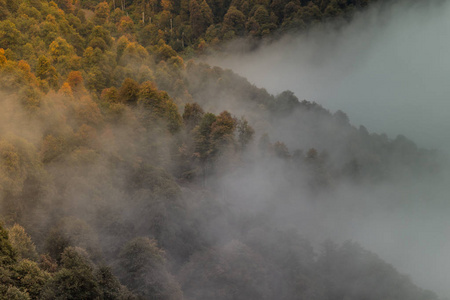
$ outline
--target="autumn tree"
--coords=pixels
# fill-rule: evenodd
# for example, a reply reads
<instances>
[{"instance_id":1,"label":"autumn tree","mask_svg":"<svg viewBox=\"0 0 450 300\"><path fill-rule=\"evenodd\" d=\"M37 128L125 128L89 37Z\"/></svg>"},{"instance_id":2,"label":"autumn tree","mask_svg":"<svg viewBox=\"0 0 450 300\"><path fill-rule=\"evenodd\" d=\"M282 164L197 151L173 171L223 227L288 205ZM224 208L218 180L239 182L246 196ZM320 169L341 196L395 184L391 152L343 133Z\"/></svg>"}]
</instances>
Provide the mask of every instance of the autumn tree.
<instances>
[{"instance_id":1,"label":"autumn tree","mask_svg":"<svg viewBox=\"0 0 450 300\"><path fill-rule=\"evenodd\" d=\"M137 102L139 95L140 91L140 87L138 83L132 79L130 78L126 78L123 82L118 92L119 99L123 102L129 104L133 104Z\"/></svg>"},{"instance_id":2,"label":"autumn tree","mask_svg":"<svg viewBox=\"0 0 450 300\"><path fill-rule=\"evenodd\" d=\"M75 70L81 68L80 64L79 57L76 56L74 47L67 42L67 40L61 37L57 37L49 46L49 52L51 56L52 60L56 68L60 74L65 75L71 71L71 70Z\"/></svg>"},{"instance_id":3,"label":"autumn tree","mask_svg":"<svg viewBox=\"0 0 450 300\"><path fill-rule=\"evenodd\" d=\"M73 48L64 38L60 37L58 37L51 43L49 47L49 51L55 61L59 61L61 57L66 56L73 54Z\"/></svg>"},{"instance_id":4,"label":"autumn tree","mask_svg":"<svg viewBox=\"0 0 450 300\"><path fill-rule=\"evenodd\" d=\"M109 21L110 11L110 10L109 6L107 2L100 2L95 8L95 13L93 19L94 24L99 25L103 25Z\"/></svg>"},{"instance_id":5,"label":"autumn tree","mask_svg":"<svg viewBox=\"0 0 450 300\"><path fill-rule=\"evenodd\" d=\"M158 48L156 50L158 57L163 60L166 60L177 55L176 51L175 51L168 45L162 40L160 40L158 44Z\"/></svg>"},{"instance_id":6,"label":"autumn tree","mask_svg":"<svg viewBox=\"0 0 450 300\"><path fill-rule=\"evenodd\" d=\"M161 0L161 6L163 10L164 11L165 11L169 12L173 10L172 0Z\"/></svg>"},{"instance_id":7,"label":"autumn tree","mask_svg":"<svg viewBox=\"0 0 450 300\"><path fill-rule=\"evenodd\" d=\"M123 34L132 34L134 31L135 26L133 21L130 17L126 16L122 16L124 17L121 17L119 22L118 25L118 31Z\"/></svg>"},{"instance_id":8,"label":"autumn tree","mask_svg":"<svg viewBox=\"0 0 450 300\"><path fill-rule=\"evenodd\" d=\"M124 65L131 68L138 68L147 65L148 63L149 54L147 50L141 45L136 42L132 42L127 44L123 52L119 62Z\"/></svg>"},{"instance_id":9,"label":"autumn tree","mask_svg":"<svg viewBox=\"0 0 450 300\"><path fill-rule=\"evenodd\" d=\"M83 79L82 75L80 71L73 71L68 74L66 82L68 83L71 89L75 96L76 95L81 96L82 93L85 92L84 84L83 83Z\"/></svg>"},{"instance_id":10,"label":"autumn tree","mask_svg":"<svg viewBox=\"0 0 450 300\"><path fill-rule=\"evenodd\" d=\"M122 36L117 40L116 49L116 53L117 61L119 61L119 60L123 54L125 50L130 43L130 42L126 36Z\"/></svg>"},{"instance_id":11,"label":"autumn tree","mask_svg":"<svg viewBox=\"0 0 450 300\"><path fill-rule=\"evenodd\" d=\"M233 138L234 131L236 127L236 121L228 111L224 111L218 115L215 121L211 126L211 136L215 145L217 151L224 143L231 141Z\"/></svg>"},{"instance_id":12,"label":"autumn tree","mask_svg":"<svg viewBox=\"0 0 450 300\"><path fill-rule=\"evenodd\" d=\"M56 69L51 63L51 62L46 56L42 55L38 58L38 60L36 66L36 70L35 72L36 76L42 80L45 80L53 90L58 86L58 75Z\"/></svg>"},{"instance_id":13,"label":"autumn tree","mask_svg":"<svg viewBox=\"0 0 450 300\"><path fill-rule=\"evenodd\" d=\"M109 103L118 103L119 101L119 97L117 88L113 87L109 88L107 88L102 91L100 98L103 101Z\"/></svg>"}]
</instances>

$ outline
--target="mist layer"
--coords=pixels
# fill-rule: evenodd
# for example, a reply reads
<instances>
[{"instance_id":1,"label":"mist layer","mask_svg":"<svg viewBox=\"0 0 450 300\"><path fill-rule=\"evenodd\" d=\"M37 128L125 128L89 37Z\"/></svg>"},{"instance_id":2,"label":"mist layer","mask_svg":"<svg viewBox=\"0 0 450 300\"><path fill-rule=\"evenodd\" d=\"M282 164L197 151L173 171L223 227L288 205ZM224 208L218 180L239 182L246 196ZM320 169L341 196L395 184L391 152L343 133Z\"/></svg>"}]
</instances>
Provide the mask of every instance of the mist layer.
<instances>
[{"instance_id":1,"label":"mist layer","mask_svg":"<svg viewBox=\"0 0 450 300\"><path fill-rule=\"evenodd\" d=\"M450 69L450 38L450 4L432 2L415 4L405 1L388 7L375 7L358 15L350 24L337 28L332 25L314 29L304 34L287 36L278 41L261 47L254 51L244 53L237 51L233 55L211 57L207 60L212 64L231 69L274 94L287 90L293 91L298 98L316 102L332 111L341 110L347 113L352 124L366 126L370 132L387 133L390 138L403 134L412 139L421 147L434 148L447 153L450 149L450 106L448 99L450 88L447 82ZM280 220L310 220L303 222L297 222L297 226L315 228L309 232L321 233L319 238L352 239L378 254L424 287L434 290L446 297L450 297L450 290L446 283L450 277L448 231L450 224L447 217L450 208L447 202L449 176L445 175L440 182L422 179L404 184L388 184L369 189L343 186L330 203L313 209L300 206L280 213ZM242 49L240 44L231 44L230 49ZM316 223L307 216L314 216ZM391 203L403 203L397 207ZM296 133L290 132L294 139Z\"/></svg>"},{"instance_id":2,"label":"mist layer","mask_svg":"<svg viewBox=\"0 0 450 300\"><path fill-rule=\"evenodd\" d=\"M411 138L422 146L441 149L448 148L450 125L446 121L449 116L449 105L447 99L450 89L446 81L450 66L449 49L450 7L449 3L437 4L435 0L417 4L405 1L390 7L377 7L359 14L349 25L337 28L332 26L313 29L305 34L287 36L279 41L249 53L243 53L210 59L211 63L231 69L247 78L256 85L265 87L269 92L277 94L285 90L292 90L298 98L316 102L331 110L342 110L346 112L354 125L365 125L370 131L387 133L391 138L401 133Z\"/></svg>"}]
</instances>

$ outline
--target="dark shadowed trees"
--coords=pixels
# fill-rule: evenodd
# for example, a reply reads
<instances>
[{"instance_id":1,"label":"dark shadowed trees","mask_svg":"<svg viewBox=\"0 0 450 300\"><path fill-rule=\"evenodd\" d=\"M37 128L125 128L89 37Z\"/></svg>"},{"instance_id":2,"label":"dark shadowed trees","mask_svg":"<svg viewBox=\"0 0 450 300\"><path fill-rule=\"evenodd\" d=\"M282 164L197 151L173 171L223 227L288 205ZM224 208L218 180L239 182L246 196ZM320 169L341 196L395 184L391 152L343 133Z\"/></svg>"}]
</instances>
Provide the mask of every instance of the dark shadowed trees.
<instances>
[{"instance_id":1,"label":"dark shadowed trees","mask_svg":"<svg viewBox=\"0 0 450 300\"><path fill-rule=\"evenodd\" d=\"M129 241L123 248L120 254L116 267L117 272L122 282L133 292L146 299L150 299L161 300L165 299L174 300L182 299L182 293L177 283L167 270L164 252L157 246L156 241L141 237Z\"/></svg>"}]
</instances>

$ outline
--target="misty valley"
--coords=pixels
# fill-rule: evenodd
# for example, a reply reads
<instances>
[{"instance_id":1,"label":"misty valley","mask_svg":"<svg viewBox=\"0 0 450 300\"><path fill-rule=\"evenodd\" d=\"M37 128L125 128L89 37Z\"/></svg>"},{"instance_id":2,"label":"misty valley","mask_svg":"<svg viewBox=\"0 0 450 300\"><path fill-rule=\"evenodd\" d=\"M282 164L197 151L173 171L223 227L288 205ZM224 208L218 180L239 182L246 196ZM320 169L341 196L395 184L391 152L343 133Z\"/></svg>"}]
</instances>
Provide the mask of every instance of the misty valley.
<instances>
[{"instance_id":1,"label":"misty valley","mask_svg":"<svg viewBox=\"0 0 450 300\"><path fill-rule=\"evenodd\" d=\"M448 233L448 156L445 103L447 86L434 73L449 71L427 56L432 70L423 71L421 44L397 38L422 28L424 33L445 28L450 7L445 1L337 0L54 0L0 0L0 299L186 299L199 299L418 300L449 299L450 267ZM400 68L391 54L399 49L406 53ZM430 37L428 50L439 47ZM419 120L418 116L429 119L429 126Z\"/></svg>"}]
</instances>

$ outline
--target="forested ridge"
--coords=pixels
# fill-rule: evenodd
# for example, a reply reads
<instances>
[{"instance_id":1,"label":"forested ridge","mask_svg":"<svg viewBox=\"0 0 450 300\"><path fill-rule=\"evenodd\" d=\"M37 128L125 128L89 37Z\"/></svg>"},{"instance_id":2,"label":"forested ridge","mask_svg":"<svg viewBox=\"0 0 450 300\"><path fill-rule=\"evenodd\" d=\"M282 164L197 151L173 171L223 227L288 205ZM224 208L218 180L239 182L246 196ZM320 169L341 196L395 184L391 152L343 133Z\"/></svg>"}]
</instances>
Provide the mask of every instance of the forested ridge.
<instances>
[{"instance_id":1,"label":"forested ridge","mask_svg":"<svg viewBox=\"0 0 450 300\"><path fill-rule=\"evenodd\" d=\"M259 39L288 31L305 30L322 22L349 20L356 11L370 5L368 0L256 1L146 1L0 0L0 219L0 299L376 299L438 299L433 293L421 289L374 254L351 241L340 244L326 240L319 249L304 237L301 229L274 226L270 216L276 206L291 205L300 194L311 203L321 201L321 194L331 194L342 183L365 185L437 173L439 156L435 151L420 148L401 134L394 139L353 126L343 111L333 113L313 102L301 101L290 91L272 95L230 71L197 62L191 58L236 37ZM261 192L262 186L251 187L253 173L269 180L262 185L278 184L269 194Z\"/></svg>"}]
</instances>

